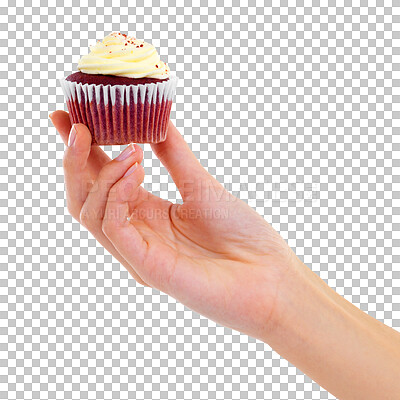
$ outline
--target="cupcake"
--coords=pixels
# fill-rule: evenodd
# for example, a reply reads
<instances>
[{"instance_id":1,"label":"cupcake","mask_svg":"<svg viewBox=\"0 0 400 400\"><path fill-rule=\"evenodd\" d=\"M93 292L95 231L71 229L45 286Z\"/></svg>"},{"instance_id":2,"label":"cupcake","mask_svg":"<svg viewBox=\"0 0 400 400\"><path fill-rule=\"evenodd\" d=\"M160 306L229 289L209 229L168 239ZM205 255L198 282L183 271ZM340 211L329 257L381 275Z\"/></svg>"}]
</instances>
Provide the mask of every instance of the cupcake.
<instances>
[{"instance_id":1,"label":"cupcake","mask_svg":"<svg viewBox=\"0 0 400 400\"><path fill-rule=\"evenodd\" d=\"M78 64L78 71L60 80L63 90L72 123L84 123L91 131L93 144L104 145L116 145L132 143L157 143L165 140L172 103L177 83L177 77L171 74L168 65L162 62L154 46L141 40L119 33L113 32L90 48L90 53L82 57Z\"/></svg>"}]
</instances>

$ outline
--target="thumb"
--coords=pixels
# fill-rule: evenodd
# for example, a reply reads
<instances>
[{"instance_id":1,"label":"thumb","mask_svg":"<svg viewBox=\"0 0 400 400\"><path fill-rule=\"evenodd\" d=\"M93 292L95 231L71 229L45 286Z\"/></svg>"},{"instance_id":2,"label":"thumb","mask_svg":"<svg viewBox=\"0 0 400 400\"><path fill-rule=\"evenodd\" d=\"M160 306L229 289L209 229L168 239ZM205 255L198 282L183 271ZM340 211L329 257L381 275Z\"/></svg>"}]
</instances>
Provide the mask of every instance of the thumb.
<instances>
[{"instance_id":1,"label":"thumb","mask_svg":"<svg viewBox=\"0 0 400 400\"><path fill-rule=\"evenodd\" d=\"M197 159L180 133L170 120L167 133L167 139L163 142L151 145L156 156L167 169L175 183L184 201L196 195L201 188L204 182L211 183L216 185L220 185L204 168Z\"/></svg>"}]
</instances>

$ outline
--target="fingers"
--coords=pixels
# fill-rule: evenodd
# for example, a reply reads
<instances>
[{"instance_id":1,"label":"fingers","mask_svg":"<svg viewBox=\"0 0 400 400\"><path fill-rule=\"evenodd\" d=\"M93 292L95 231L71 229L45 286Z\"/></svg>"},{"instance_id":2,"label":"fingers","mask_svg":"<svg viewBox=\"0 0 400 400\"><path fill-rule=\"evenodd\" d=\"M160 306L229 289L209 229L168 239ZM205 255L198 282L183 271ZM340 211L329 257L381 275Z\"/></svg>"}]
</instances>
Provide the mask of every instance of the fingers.
<instances>
[{"instance_id":1,"label":"fingers","mask_svg":"<svg viewBox=\"0 0 400 400\"><path fill-rule=\"evenodd\" d=\"M138 193L141 184L144 178L144 169L140 164L135 163L127 170L122 178L110 189L107 201L102 224L102 230L106 237L110 240L121 255L128 254L134 256L129 258L129 263L134 269L137 274L136 265L142 265L147 249L147 244L139 233L129 219L131 215L130 203L132 203L132 199L138 198ZM144 279L139 272L140 279Z\"/></svg>"},{"instance_id":2,"label":"fingers","mask_svg":"<svg viewBox=\"0 0 400 400\"><path fill-rule=\"evenodd\" d=\"M69 211L74 218L79 220L79 214L88 192L89 186L92 182L88 182L88 176L86 167L91 148L91 135L87 127L82 124L74 124L71 129L68 139L68 146L64 154L63 163L65 177L65 181L67 197L67 206Z\"/></svg>"},{"instance_id":3,"label":"fingers","mask_svg":"<svg viewBox=\"0 0 400 400\"><path fill-rule=\"evenodd\" d=\"M184 201L198 194L202 182L206 181L213 184L219 184L215 180L204 168L197 159L181 135L171 121L169 122L167 138L164 142L156 144L152 144L152 148L154 152L171 175L181 194Z\"/></svg>"},{"instance_id":4,"label":"fingers","mask_svg":"<svg viewBox=\"0 0 400 400\"><path fill-rule=\"evenodd\" d=\"M106 164L100 171L96 180L90 190L80 212L79 219L81 224L89 230L97 240L101 244L123 265L137 282L145 286L146 284L107 238L102 231L102 222L106 204L110 189L127 171L133 164L142 162L143 158L143 152L139 145L131 144L125 148L123 152L115 159Z\"/></svg>"},{"instance_id":5,"label":"fingers","mask_svg":"<svg viewBox=\"0 0 400 400\"><path fill-rule=\"evenodd\" d=\"M111 161L101 148L92 145L92 138L89 130L82 124L71 125L68 113L61 111L56 111L49 116L60 135L64 143L68 146L65 152L63 163L65 174L65 182L67 194L67 203L68 209L72 216L84 225L93 235L115 258L121 262L136 281L143 285L147 285L107 238L101 229L105 206L110 187L123 176L132 164L141 162L143 158L143 152L139 145L129 145L116 159Z\"/></svg>"},{"instance_id":6,"label":"fingers","mask_svg":"<svg viewBox=\"0 0 400 400\"><path fill-rule=\"evenodd\" d=\"M110 189L115 183L121 179L131 166L137 163L141 163L143 159L143 152L140 146L131 144L125 148L123 152L115 159L106 164L101 170L88 195L80 213L80 221L87 229L93 233L97 233L101 232L101 225Z\"/></svg>"},{"instance_id":7,"label":"fingers","mask_svg":"<svg viewBox=\"0 0 400 400\"><path fill-rule=\"evenodd\" d=\"M49 118L59 133L65 145L67 145L68 141L69 133L71 129L71 123L68 112L62 111L55 111L49 115Z\"/></svg>"},{"instance_id":8,"label":"fingers","mask_svg":"<svg viewBox=\"0 0 400 400\"><path fill-rule=\"evenodd\" d=\"M50 114L49 117L51 121L60 135L65 145L69 144L68 143L68 139L71 128L71 123L68 112L63 111L59 110ZM89 168L101 168L105 163L110 161L110 159L99 146L92 146L88 161Z\"/></svg>"}]
</instances>

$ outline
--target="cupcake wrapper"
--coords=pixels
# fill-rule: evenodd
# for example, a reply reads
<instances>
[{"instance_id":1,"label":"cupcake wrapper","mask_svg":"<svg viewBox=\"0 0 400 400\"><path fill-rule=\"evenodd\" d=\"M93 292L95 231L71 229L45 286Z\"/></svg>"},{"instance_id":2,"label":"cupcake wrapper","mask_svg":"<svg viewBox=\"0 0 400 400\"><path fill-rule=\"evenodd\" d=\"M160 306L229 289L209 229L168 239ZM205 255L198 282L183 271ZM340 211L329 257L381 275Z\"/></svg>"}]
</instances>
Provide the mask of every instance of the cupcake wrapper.
<instances>
[{"instance_id":1,"label":"cupcake wrapper","mask_svg":"<svg viewBox=\"0 0 400 400\"><path fill-rule=\"evenodd\" d=\"M65 96L70 118L72 123L83 123L90 129L92 136L92 143L100 145L115 145L133 143L157 143L165 140L170 113L178 78L171 75L168 81L147 84L133 85L108 85L84 84L67 81L64 77L60 82Z\"/></svg>"}]
</instances>

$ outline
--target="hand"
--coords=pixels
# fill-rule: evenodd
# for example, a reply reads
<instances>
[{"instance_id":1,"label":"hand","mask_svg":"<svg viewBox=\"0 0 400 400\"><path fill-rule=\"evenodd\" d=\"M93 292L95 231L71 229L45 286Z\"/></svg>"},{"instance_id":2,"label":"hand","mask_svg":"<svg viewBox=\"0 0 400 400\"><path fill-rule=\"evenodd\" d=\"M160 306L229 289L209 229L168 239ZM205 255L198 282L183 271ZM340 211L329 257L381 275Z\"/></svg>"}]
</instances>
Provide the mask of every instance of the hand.
<instances>
[{"instance_id":1,"label":"hand","mask_svg":"<svg viewBox=\"0 0 400 400\"><path fill-rule=\"evenodd\" d=\"M91 134L84 125L76 125L77 136L65 152L64 165L68 208L73 217L88 229L100 243L124 265L138 282L162 290L196 311L224 325L246 333L252 336L262 338L270 327L267 321L272 321L275 300L280 281L296 263L297 259L285 242L267 222L246 204L227 192L199 163L175 127L170 121L166 142L152 145L154 152L168 170L181 193L183 204L175 204L152 195L140 186L144 177L144 170L140 164L143 154L139 146L135 146L136 151L123 161L110 160L98 146L91 146ZM66 143L70 127L67 113L57 111L50 117Z\"/></svg>"},{"instance_id":2,"label":"hand","mask_svg":"<svg viewBox=\"0 0 400 400\"><path fill-rule=\"evenodd\" d=\"M91 134L84 125L76 125L69 135L70 126L68 113L57 111L50 116L67 146L64 158L65 178L68 208L73 217L85 226L103 246L121 262L138 282L164 291L192 309L222 324L267 342L283 356L341 399L397 399L400 392L400 334L363 313L332 290L297 258L285 242L269 224L246 204L227 192L200 164L171 122L166 141L152 146L154 152L168 170L181 193L183 204L174 204L148 193L140 186L145 172L140 164L144 155L139 146L129 146L114 160L110 160L98 146L91 146Z\"/></svg>"},{"instance_id":3,"label":"hand","mask_svg":"<svg viewBox=\"0 0 400 400\"><path fill-rule=\"evenodd\" d=\"M121 161L111 160L99 146L91 146L91 137L85 125L77 124L75 127L76 133L72 134L69 114L63 111L56 111L51 114L50 118L60 135L64 143L69 145L66 149L63 161L68 212L77 220L84 225L88 223L87 227L100 244L104 246L116 259L120 261L135 279L141 284L145 284L135 272L127 261L123 258L104 234L101 228L102 224L104 208L92 209L91 203L96 201L97 197L108 192L113 183L102 178L103 174L119 179L127 168L136 162L141 163L143 156L143 152L139 146L134 146L135 152L131 153L129 157Z\"/></svg>"}]
</instances>

